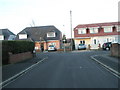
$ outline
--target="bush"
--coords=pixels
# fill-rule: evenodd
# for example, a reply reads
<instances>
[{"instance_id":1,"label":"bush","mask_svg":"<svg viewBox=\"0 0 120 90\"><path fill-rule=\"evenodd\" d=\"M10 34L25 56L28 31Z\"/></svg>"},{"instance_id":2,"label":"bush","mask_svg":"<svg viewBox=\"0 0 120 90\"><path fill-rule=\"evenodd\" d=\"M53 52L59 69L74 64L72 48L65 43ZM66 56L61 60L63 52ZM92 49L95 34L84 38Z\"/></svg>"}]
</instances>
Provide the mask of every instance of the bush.
<instances>
[{"instance_id":1,"label":"bush","mask_svg":"<svg viewBox=\"0 0 120 90\"><path fill-rule=\"evenodd\" d=\"M26 52L32 52L34 49L34 42L26 41L2 41L2 63L4 64L8 64L9 60L9 54L8 53L10 52L14 54L16 54Z\"/></svg>"}]
</instances>

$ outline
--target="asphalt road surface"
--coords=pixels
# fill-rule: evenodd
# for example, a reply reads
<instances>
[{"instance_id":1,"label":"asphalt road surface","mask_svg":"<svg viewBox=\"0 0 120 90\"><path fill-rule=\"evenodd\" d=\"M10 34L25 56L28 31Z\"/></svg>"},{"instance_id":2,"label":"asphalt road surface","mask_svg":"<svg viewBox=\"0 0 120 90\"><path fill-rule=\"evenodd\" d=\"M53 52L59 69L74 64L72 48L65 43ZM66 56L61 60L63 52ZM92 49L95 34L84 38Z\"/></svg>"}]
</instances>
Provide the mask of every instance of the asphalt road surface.
<instances>
[{"instance_id":1,"label":"asphalt road surface","mask_svg":"<svg viewBox=\"0 0 120 90\"><path fill-rule=\"evenodd\" d=\"M118 78L113 75L105 69L92 60L91 60L90 56L96 54L105 54L108 52L104 52L82 51L83 52L59 53L53 52L49 52L44 54L45 57L49 57L46 60L39 64L29 71L9 84L5 87L3 88L118 88Z\"/></svg>"}]
</instances>

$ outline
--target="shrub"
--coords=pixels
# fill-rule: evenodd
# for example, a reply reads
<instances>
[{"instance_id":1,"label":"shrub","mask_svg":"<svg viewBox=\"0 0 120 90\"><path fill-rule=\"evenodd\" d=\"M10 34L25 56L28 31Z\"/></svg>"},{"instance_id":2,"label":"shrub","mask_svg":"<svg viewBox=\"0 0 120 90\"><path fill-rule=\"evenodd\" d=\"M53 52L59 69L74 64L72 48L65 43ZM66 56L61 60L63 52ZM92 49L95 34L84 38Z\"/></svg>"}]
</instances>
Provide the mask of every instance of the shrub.
<instances>
[{"instance_id":1,"label":"shrub","mask_svg":"<svg viewBox=\"0 0 120 90\"><path fill-rule=\"evenodd\" d=\"M9 54L8 53L10 52L14 54L16 54L26 52L32 52L34 49L34 42L26 41L2 41L2 63L4 64L8 64L9 60Z\"/></svg>"}]
</instances>

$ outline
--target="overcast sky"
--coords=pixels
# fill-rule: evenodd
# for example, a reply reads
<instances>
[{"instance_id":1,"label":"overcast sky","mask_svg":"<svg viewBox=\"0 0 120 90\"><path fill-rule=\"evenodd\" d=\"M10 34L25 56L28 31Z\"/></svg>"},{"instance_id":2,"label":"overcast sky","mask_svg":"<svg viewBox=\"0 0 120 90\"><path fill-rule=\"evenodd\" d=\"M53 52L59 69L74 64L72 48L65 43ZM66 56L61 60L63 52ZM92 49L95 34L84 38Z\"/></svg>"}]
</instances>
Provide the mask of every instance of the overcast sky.
<instances>
[{"instance_id":1,"label":"overcast sky","mask_svg":"<svg viewBox=\"0 0 120 90\"><path fill-rule=\"evenodd\" d=\"M118 21L118 4L119 0L0 0L0 29L8 28L10 30L14 33L16 34L18 33L25 28L30 26L33 25L32 21L34 21L36 27L37 26L53 25L55 26L61 31L69 38L71 34L70 29L70 9L72 12L72 21L73 28L79 24L99 23L106 22L114 22Z\"/></svg>"}]
</instances>

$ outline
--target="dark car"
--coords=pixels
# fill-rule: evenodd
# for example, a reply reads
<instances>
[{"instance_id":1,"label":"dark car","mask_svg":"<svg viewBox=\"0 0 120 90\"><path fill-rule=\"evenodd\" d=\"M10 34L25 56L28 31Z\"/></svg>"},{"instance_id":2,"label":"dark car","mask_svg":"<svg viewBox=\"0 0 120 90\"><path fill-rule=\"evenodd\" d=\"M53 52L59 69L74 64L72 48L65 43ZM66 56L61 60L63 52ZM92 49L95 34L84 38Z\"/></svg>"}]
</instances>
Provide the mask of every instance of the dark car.
<instances>
[{"instance_id":1,"label":"dark car","mask_svg":"<svg viewBox=\"0 0 120 90\"><path fill-rule=\"evenodd\" d=\"M86 49L86 45L84 44L79 44L78 49L79 50L85 50Z\"/></svg>"},{"instance_id":2,"label":"dark car","mask_svg":"<svg viewBox=\"0 0 120 90\"><path fill-rule=\"evenodd\" d=\"M105 43L102 45L102 49L105 50L110 50L112 43L110 42L106 42L108 43Z\"/></svg>"}]
</instances>

